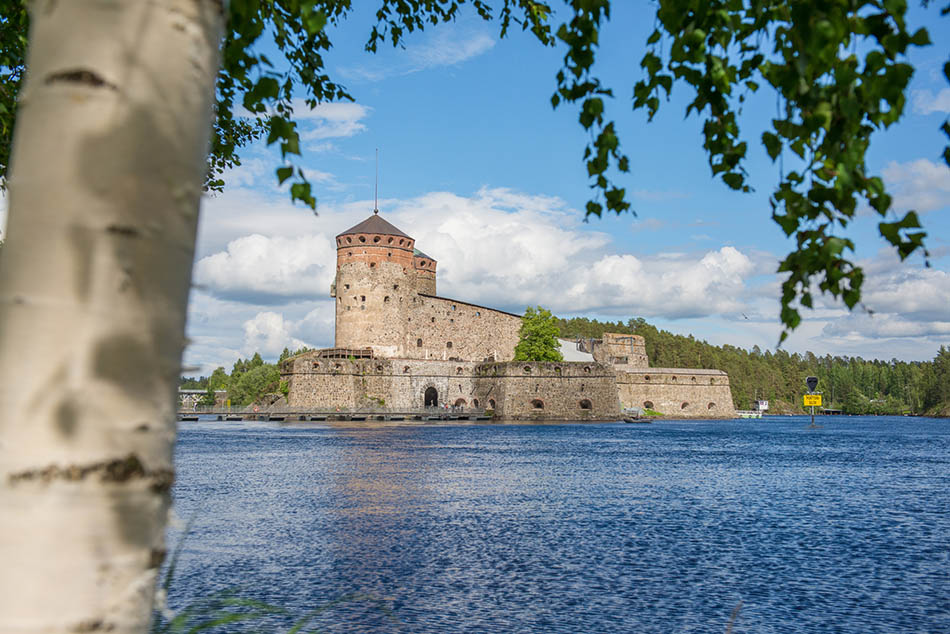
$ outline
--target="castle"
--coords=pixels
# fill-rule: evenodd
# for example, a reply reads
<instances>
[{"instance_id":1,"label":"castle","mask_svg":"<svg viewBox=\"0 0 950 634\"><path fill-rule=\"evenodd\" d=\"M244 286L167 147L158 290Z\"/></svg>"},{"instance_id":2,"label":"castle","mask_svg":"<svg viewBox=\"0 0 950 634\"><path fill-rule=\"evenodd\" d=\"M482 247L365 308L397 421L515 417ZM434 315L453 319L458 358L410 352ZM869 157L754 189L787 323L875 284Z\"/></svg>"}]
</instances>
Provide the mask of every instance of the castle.
<instances>
[{"instance_id":1,"label":"castle","mask_svg":"<svg viewBox=\"0 0 950 634\"><path fill-rule=\"evenodd\" d=\"M337 236L336 277L329 294L335 298L335 347L311 351L283 360L279 370L288 387L287 400L291 407L358 409L379 407L406 409L447 405L492 410L497 419L617 420L624 408L653 409L673 418L731 418L735 416L728 376L720 370L650 368L642 336L605 334L602 339L577 342L561 341L564 362L514 362L513 358L521 323L521 316L436 295L436 260L416 248L415 240L375 213Z\"/></svg>"}]
</instances>

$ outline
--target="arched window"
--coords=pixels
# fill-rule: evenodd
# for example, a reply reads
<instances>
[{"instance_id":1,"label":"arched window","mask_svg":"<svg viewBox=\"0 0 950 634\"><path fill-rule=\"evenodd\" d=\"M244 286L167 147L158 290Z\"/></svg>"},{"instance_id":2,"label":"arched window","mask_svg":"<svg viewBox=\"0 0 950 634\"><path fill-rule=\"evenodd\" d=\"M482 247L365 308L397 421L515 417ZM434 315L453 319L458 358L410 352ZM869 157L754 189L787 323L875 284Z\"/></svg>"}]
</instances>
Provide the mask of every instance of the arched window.
<instances>
[{"instance_id":1,"label":"arched window","mask_svg":"<svg viewBox=\"0 0 950 634\"><path fill-rule=\"evenodd\" d=\"M403 373L409 373L410 369L410 367L408 366L404 366L403 371Z\"/></svg>"},{"instance_id":2,"label":"arched window","mask_svg":"<svg viewBox=\"0 0 950 634\"><path fill-rule=\"evenodd\" d=\"M478 406L479 408L479 403L478 399L473 399L472 405L477 408Z\"/></svg>"},{"instance_id":3,"label":"arched window","mask_svg":"<svg viewBox=\"0 0 950 634\"><path fill-rule=\"evenodd\" d=\"M587 399L584 399L579 402L579 405L580 409L585 410L590 410L592 409L592 405L591 401Z\"/></svg>"},{"instance_id":4,"label":"arched window","mask_svg":"<svg viewBox=\"0 0 950 634\"><path fill-rule=\"evenodd\" d=\"M384 299L384 303L389 303L390 299L390 297L389 296L385 296Z\"/></svg>"},{"instance_id":5,"label":"arched window","mask_svg":"<svg viewBox=\"0 0 950 634\"><path fill-rule=\"evenodd\" d=\"M370 268L375 268L376 264L375 262L370 262Z\"/></svg>"},{"instance_id":6,"label":"arched window","mask_svg":"<svg viewBox=\"0 0 950 634\"><path fill-rule=\"evenodd\" d=\"M651 401L644 401L642 406L646 409L648 409L652 410L654 407L654 403Z\"/></svg>"},{"instance_id":7,"label":"arched window","mask_svg":"<svg viewBox=\"0 0 950 634\"><path fill-rule=\"evenodd\" d=\"M496 404L494 400L495 399L490 399L489 402L489 408L494 410L496 408Z\"/></svg>"},{"instance_id":8,"label":"arched window","mask_svg":"<svg viewBox=\"0 0 950 634\"><path fill-rule=\"evenodd\" d=\"M535 399L531 401L531 405L533 409L540 410L544 409L544 404L542 400L540 399Z\"/></svg>"},{"instance_id":9,"label":"arched window","mask_svg":"<svg viewBox=\"0 0 950 634\"><path fill-rule=\"evenodd\" d=\"M448 349L452 349L453 345L454 344L450 341L449 340L446 344L446 346Z\"/></svg>"},{"instance_id":10,"label":"arched window","mask_svg":"<svg viewBox=\"0 0 950 634\"><path fill-rule=\"evenodd\" d=\"M420 338L418 339L417 340L417 347L422 347L422 339Z\"/></svg>"},{"instance_id":11,"label":"arched window","mask_svg":"<svg viewBox=\"0 0 950 634\"><path fill-rule=\"evenodd\" d=\"M359 236L359 240L361 243L365 243L366 241L366 240L365 236Z\"/></svg>"},{"instance_id":12,"label":"arched window","mask_svg":"<svg viewBox=\"0 0 950 634\"><path fill-rule=\"evenodd\" d=\"M456 369L456 373L457 375L461 375L463 371L463 368L461 367L457 367Z\"/></svg>"},{"instance_id":13,"label":"arched window","mask_svg":"<svg viewBox=\"0 0 950 634\"><path fill-rule=\"evenodd\" d=\"M715 403L713 402L709 402L707 406L708 411L709 410L711 410L715 407Z\"/></svg>"},{"instance_id":14,"label":"arched window","mask_svg":"<svg viewBox=\"0 0 950 634\"><path fill-rule=\"evenodd\" d=\"M591 370L590 366L585 366L584 368L584 372L589 374L590 372L591 374Z\"/></svg>"},{"instance_id":15,"label":"arched window","mask_svg":"<svg viewBox=\"0 0 950 634\"><path fill-rule=\"evenodd\" d=\"M683 402L681 405L681 410L682 410L686 409L689 405L689 403L687 402Z\"/></svg>"},{"instance_id":16,"label":"arched window","mask_svg":"<svg viewBox=\"0 0 950 634\"><path fill-rule=\"evenodd\" d=\"M424 407L438 407L438 393L435 387L430 387L425 390L424 397Z\"/></svg>"},{"instance_id":17,"label":"arched window","mask_svg":"<svg viewBox=\"0 0 950 634\"><path fill-rule=\"evenodd\" d=\"M375 243L378 243L380 241L380 237L379 236L375 236L373 239L374 244Z\"/></svg>"},{"instance_id":18,"label":"arched window","mask_svg":"<svg viewBox=\"0 0 950 634\"><path fill-rule=\"evenodd\" d=\"M648 375L645 375L644 379L646 380L644 381L650 381L651 379L652 378Z\"/></svg>"},{"instance_id":19,"label":"arched window","mask_svg":"<svg viewBox=\"0 0 950 634\"><path fill-rule=\"evenodd\" d=\"M457 407L464 407L467 403L465 399L463 398L459 398L455 401L454 405Z\"/></svg>"},{"instance_id":20,"label":"arched window","mask_svg":"<svg viewBox=\"0 0 950 634\"><path fill-rule=\"evenodd\" d=\"M526 365L526 366L523 367L523 370L525 374L530 374L532 370L531 367Z\"/></svg>"},{"instance_id":21,"label":"arched window","mask_svg":"<svg viewBox=\"0 0 950 634\"><path fill-rule=\"evenodd\" d=\"M383 370L383 364L382 366L381 364L376 366L376 371L381 373Z\"/></svg>"}]
</instances>

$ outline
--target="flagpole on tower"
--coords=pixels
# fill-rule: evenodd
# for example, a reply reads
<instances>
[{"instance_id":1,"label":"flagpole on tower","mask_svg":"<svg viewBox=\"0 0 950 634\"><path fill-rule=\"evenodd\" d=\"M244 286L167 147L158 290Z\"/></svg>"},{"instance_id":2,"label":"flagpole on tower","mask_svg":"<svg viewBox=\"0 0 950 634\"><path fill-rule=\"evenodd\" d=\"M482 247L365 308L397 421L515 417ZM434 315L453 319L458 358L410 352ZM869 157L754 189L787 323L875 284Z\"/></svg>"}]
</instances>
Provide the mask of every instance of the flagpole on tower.
<instances>
[{"instance_id":1,"label":"flagpole on tower","mask_svg":"<svg viewBox=\"0 0 950 634\"><path fill-rule=\"evenodd\" d=\"M379 151L376 147L376 163L375 178L374 201L374 214L378 214L379 210L378 209L378 161Z\"/></svg>"}]
</instances>

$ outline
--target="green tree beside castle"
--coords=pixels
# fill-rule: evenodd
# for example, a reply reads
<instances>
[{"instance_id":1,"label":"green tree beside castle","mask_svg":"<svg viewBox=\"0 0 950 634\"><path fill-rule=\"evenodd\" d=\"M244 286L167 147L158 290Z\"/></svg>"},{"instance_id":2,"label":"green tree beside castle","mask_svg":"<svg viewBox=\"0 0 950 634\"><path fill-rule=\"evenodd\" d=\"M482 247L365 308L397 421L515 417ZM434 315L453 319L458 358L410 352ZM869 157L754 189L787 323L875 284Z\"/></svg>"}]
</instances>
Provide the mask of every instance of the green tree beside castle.
<instances>
[{"instance_id":1,"label":"green tree beside castle","mask_svg":"<svg viewBox=\"0 0 950 634\"><path fill-rule=\"evenodd\" d=\"M556 318L547 310L539 306L536 308L528 307L525 312L519 332L519 341L515 348L514 355L514 361L563 361L558 342L559 330Z\"/></svg>"}]
</instances>

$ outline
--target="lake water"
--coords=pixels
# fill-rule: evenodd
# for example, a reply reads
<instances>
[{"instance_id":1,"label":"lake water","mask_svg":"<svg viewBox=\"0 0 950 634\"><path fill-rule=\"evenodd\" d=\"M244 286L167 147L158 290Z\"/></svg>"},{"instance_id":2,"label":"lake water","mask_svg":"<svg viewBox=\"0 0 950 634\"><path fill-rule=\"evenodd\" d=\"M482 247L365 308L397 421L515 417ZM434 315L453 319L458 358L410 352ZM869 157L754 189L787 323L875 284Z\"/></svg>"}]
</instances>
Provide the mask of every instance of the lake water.
<instances>
[{"instance_id":1,"label":"lake water","mask_svg":"<svg viewBox=\"0 0 950 634\"><path fill-rule=\"evenodd\" d=\"M172 608L230 587L242 596L285 606L293 616L266 617L253 631L281 631L297 616L342 597L346 599L317 616L312 627L330 632L725 632L732 612L740 605L732 632L950 632L950 419L825 417L811 430L806 417L778 417L755 421L658 422L651 425L593 424L348 427L205 422L181 424L177 455L176 514L190 522L169 598ZM169 547L183 538L180 526L170 531Z\"/></svg>"}]
</instances>

